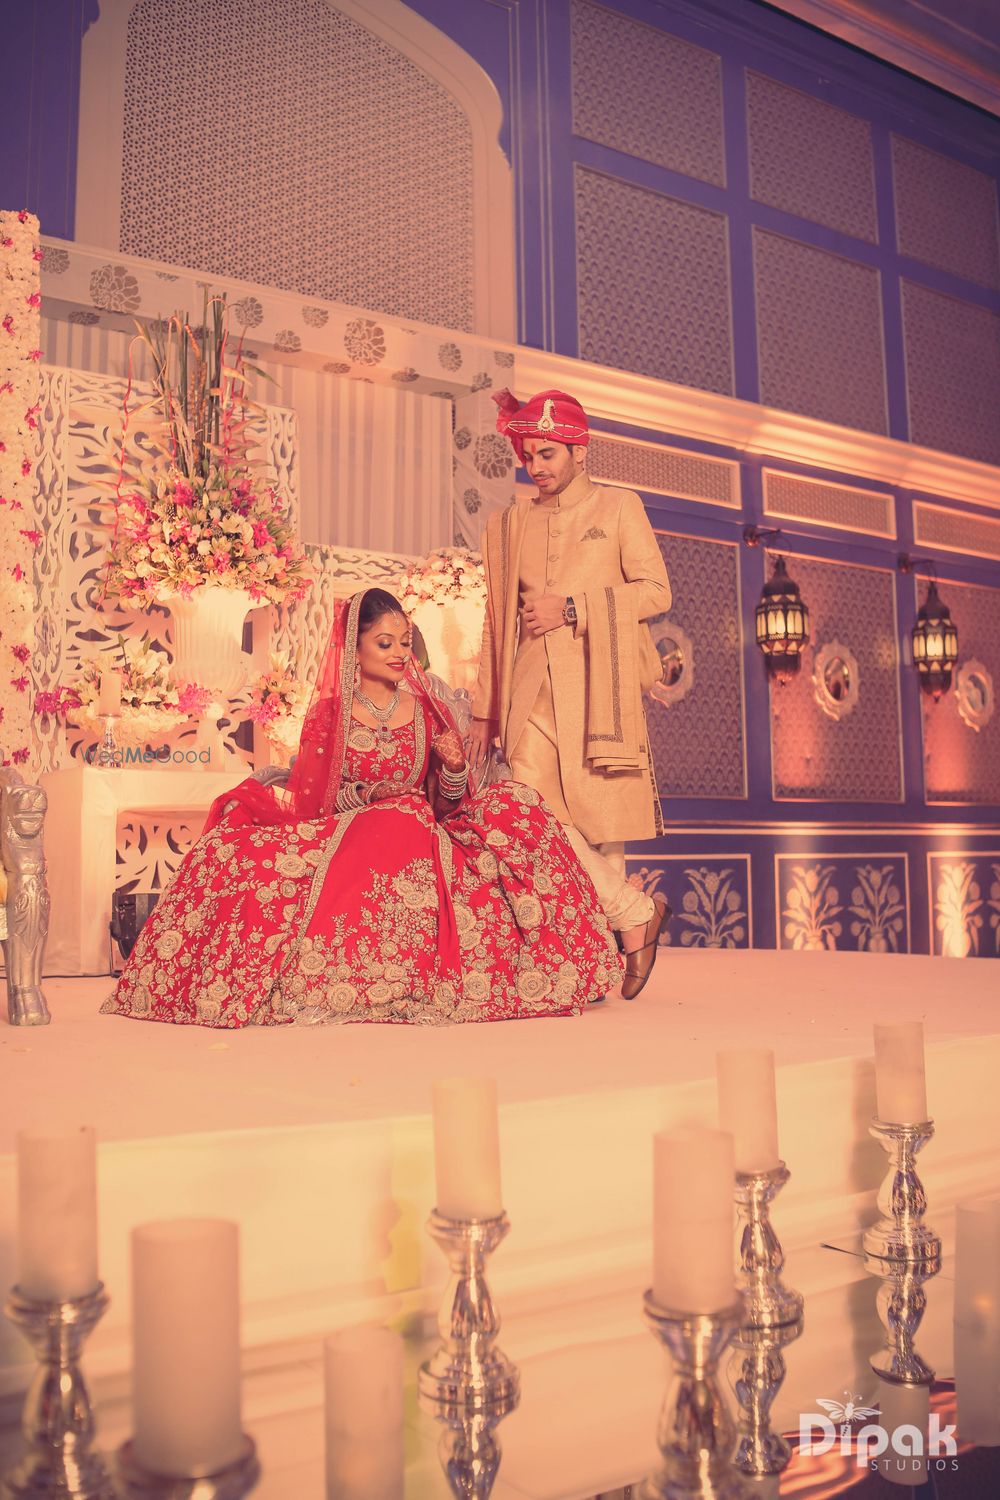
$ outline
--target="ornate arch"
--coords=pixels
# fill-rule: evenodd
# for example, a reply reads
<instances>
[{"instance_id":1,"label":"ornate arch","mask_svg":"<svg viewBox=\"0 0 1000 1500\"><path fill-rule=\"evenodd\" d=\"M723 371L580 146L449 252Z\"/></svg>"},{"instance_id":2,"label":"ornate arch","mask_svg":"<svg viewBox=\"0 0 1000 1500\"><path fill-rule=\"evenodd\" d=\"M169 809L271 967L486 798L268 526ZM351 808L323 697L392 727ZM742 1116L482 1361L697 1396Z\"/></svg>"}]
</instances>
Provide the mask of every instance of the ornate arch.
<instances>
[{"instance_id":1,"label":"ornate arch","mask_svg":"<svg viewBox=\"0 0 1000 1500\"><path fill-rule=\"evenodd\" d=\"M343 302L435 325L459 328L508 341L515 337L512 173L497 142L502 112L494 86L476 62L400 0L291 0L279 7L257 0L237 6L151 0L102 0L100 19L88 30L83 43L76 222L79 241L235 279L282 287L316 300ZM198 87L198 72L209 73L216 93Z\"/></svg>"}]
</instances>

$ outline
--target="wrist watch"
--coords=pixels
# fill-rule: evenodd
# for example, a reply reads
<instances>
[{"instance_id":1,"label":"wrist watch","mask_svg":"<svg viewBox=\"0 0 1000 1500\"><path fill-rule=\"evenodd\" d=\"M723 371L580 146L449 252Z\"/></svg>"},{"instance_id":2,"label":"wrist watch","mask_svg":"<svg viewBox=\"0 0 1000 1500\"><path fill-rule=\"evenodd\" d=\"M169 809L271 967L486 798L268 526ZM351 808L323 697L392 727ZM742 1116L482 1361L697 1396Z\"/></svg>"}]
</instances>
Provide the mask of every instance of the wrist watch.
<instances>
[{"instance_id":1,"label":"wrist watch","mask_svg":"<svg viewBox=\"0 0 1000 1500\"><path fill-rule=\"evenodd\" d=\"M562 610L563 622L568 625L575 625L577 622L577 612L574 601L573 596L567 596Z\"/></svg>"}]
</instances>

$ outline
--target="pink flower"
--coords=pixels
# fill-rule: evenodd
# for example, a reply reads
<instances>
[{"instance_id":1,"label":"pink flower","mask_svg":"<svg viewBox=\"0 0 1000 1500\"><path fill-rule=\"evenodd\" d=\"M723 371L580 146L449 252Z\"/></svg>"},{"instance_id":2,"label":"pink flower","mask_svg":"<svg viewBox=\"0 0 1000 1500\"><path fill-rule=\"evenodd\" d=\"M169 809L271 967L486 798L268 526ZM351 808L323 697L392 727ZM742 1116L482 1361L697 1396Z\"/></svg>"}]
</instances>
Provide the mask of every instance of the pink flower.
<instances>
[{"instance_id":1,"label":"pink flower","mask_svg":"<svg viewBox=\"0 0 1000 1500\"><path fill-rule=\"evenodd\" d=\"M49 691L43 690L36 693L34 707L36 714L44 714L57 715L63 711L63 701L59 691Z\"/></svg>"},{"instance_id":2,"label":"pink flower","mask_svg":"<svg viewBox=\"0 0 1000 1500\"><path fill-rule=\"evenodd\" d=\"M29 359L36 362L41 360L43 352L40 348L29 351Z\"/></svg>"},{"instance_id":3,"label":"pink flower","mask_svg":"<svg viewBox=\"0 0 1000 1500\"><path fill-rule=\"evenodd\" d=\"M226 573L230 567L230 560L228 556L221 553L216 553L213 557L213 565L214 571L218 574Z\"/></svg>"},{"instance_id":4,"label":"pink flower","mask_svg":"<svg viewBox=\"0 0 1000 1500\"><path fill-rule=\"evenodd\" d=\"M184 479L177 479L174 486L173 497L176 505L189 505L194 503L195 496L192 487Z\"/></svg>"},{"instance_id":5,"label":"pink flower","mask_svg":"<svg viewBox=\"0 0 1000 1500\"><path fill-rule=\"evenodd\" d=\"M18 582L22 581L25 575L20 563L17 563L11 571L12 575Z\"/></svg>"},{"instance_id":6,"label":"pink flower","mask_svg":"<svg viewBox=\"0 0 1000 1500\"><path fill-rule=\"evenodd\" d=\"M44 253L41 249L36 249L33 253L33 259L38 262L41 262L44 258Z\"/></svg>"},{"instance_id":7,"label":"pink flower","mask_svg":"<svg viewBox=\"0 0 1000 1500\"><path fill-rule=\"evenodd\" d=\"M13 394L13 386L12 382L8 380L0 385L0 394Z\"/></svg>"},{"instance_id":8,"label":"pink flower","mask_svg":"<svg viewBox=\"0 0 1000 1500\"><path fill-rule=\"evenodd\" d=\"M26 675L22 675L11 679L11 685L19 692L26 692L30 681Z\"/></svg>"},{"instance_id":9,"label":"pink flower","mask_svg":"<svg viewBox=\"0 0 1000 1500\"><path fill-rule=\"evenodd\" d=\"M269 530L265 522L256 520L253 524L253 545L258 548L266 546L270 543L271 539Z\"/></svg>"},{"instance_id":10,"label":"pink flower","mask_svg":"<svg viewBox=\"0 0 1000 1500\"><path fill-rule=\"evenodd\" d=\"M21 529L20 534L26 538L34 547L38 547L43 542L43 536L41 532L36 529Z\"/></svg>"},{"instance_id":11,"label":"pink flower","mask_svg":"<svg viewBox=\"0 0 1000 1500\"><path fill-rule=\"evenodd\" d=\"M24 664L29 660L31 653L29 646L23 643L11 647L12 653L18 661Z\"/></svg>"},{"instance_id":12,"label":"pink flower","mask_svg":"<svg viewBox=\"0 0 1000 1500\"><path fill-rule=\"evenodd\" d=\"M32 466L30 460L24 459L22 462L21 471L22 477L27 477L32 471Z\"/></svg>"},{"instance_id":13,"label":"pink flower","mask_svg":"<svg viewBox=\"0 0 1000 1500\"><path fill-rule=\"evenodd\" d=\"M12 759L15 764L24 764L28 761L29 755L29 751L27 747L23 747L13 752Z\"/></svg>"},{"instance_id":14,"label":"pink flower","mask_svg":"<svg viewBox=\"0 0 1000 1500\"><path fill-rule=\"evenodd\" d=\"M2 325L8 334L13 335L14 329L14 323L12 315L9 313L2 319Z\"/></svg>"},{"instance_id":15,"label":"pink flower","mask_svg":"<svg viewBox=\"0 0 1000 1500\"><path fill-rule=\"evenodd\" d=\"M29 295L26 300L29 307L36 308L40 306L41 300L41 294L36 291Z\"/></svg>"},{"instance_id":16,"label":"pink flower","mask_svg":"<svg viewBox=\"0 0 1000 1500\"><path fill-rule=\"evenodd\" d=\"M5 248L11 248L13 245L13 238L9 236L5 236L1 242L4 249Z\"/></svg>"},{"instance_id":17,"label":"pink flower","mask_svg":"<svg viewBox=\"0 0 1000 1500\"><path fill-rule=\"evenodd\" d=\"M21 223L26 223L29 217L27 209L18 210L18 218Z\"/></svg>"},{"instance_id":18,"label":"pink flower","mask_svg":"<svg viewBox=\"0 0 1000 1500\"><path fill-rule=\"evenodd\" d=\"M198 716L203 715L210 697L210 690L195 683L187 683L180 689L178 700L178 707L182 712Z\"/></svg>"}]
</instances>

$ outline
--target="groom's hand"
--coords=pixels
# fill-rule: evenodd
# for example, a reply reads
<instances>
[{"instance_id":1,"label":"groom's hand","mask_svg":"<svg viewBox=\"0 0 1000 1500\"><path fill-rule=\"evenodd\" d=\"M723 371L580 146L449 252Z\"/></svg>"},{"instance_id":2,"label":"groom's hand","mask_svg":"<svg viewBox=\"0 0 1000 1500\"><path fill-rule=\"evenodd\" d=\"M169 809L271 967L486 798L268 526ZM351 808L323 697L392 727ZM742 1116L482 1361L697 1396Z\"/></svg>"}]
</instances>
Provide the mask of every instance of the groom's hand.
<instances>
[{"instance_id":1,"label":"groom's hand","mask_svg":"<svg viewBox=\"0 0 1000 1500\"><path fill-rule=\"evenodd\" d=\"M492 745L497 733L497 725L494 720L474 719L469 730L467 742L470 764L474 770L478 770L488 758Z\"/></svg>"},{"instance_id":2,"label":"groom's hand","mask_svg":"<svg viewBox=\"0 0 1000 1500\"><path fill-rule=\"evenodd\" d=\"M531 636L541 636L565 624L563 613L566 602L566 596L544 595L532 600L525 605L522 611L522 627Z\"/></svg>"}]
</instances>

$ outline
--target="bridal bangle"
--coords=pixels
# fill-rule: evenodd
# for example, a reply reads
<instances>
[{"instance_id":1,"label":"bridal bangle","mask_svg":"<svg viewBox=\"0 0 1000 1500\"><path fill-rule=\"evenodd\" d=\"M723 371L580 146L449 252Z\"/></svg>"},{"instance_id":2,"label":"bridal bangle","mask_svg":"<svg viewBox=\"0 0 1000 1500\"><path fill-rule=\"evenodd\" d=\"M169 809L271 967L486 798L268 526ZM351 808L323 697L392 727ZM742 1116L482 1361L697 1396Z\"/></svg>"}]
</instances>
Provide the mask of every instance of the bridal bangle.
<instances>
[{"instance_id":1,"label":"bridal bangle","mask_svg":"<svg viewBox=\"0 0 1000 1500\"><path fill-rule=\"evenodd\" d=\"M463 796L467 788L469 771L467 763L460 771L454 772L442 766L439 772L439 784L442 795L449 800L457 800Z\"/></svg>"}]
</instances>

